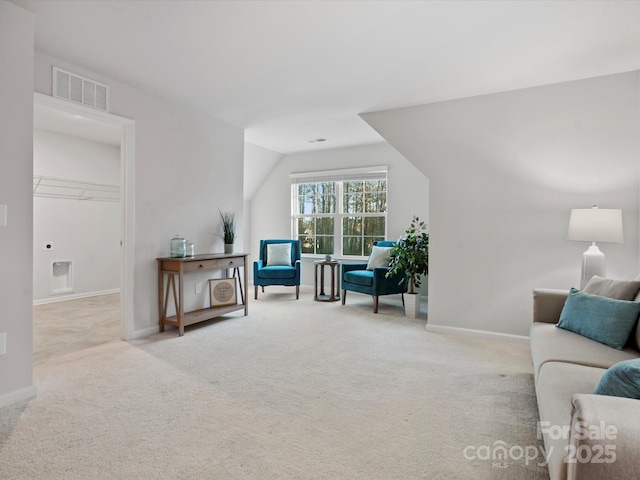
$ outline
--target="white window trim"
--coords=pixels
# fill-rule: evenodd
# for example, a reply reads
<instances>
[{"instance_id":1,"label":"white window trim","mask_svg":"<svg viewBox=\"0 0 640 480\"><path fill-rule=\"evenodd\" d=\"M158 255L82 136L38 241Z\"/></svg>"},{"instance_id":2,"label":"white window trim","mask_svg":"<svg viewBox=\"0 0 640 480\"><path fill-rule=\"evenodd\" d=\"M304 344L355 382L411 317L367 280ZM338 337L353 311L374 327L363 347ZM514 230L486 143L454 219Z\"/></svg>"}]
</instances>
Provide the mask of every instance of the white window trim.
<instances>
[{"instance_id":1,"label":"white window trim","mask_svg":"<svg viewBox=\"0 0 640 480\"><path fill-rule=\"evenodd\" d=\"M298 216L295 199L297 195L297 185L305 183L337 182L336 197L337 209L336 213L331 215L338 223L334 237L334 252L343 252L343 218L355 215L351 213L345 213L343 209L343 182L353 180L384 179L388 181L388 166L375 166L325 171L301 172L294 172L289 175L291 182L291 226L292 238L297 238L296 223ZM368 256L345 255L334 253L332 257L342 260L366 260ZM314 259L322 259L325 255L304 253L301 258ZM387 211L383 213L367 213L363 216L381 216L387 218L388 208L387 203ZM325 218L328 214L304 214L305 217ZM384 235L387 239L388 221L385 221L385 230ZM388 200L388 182L387 184L387 202Z\"/></svg>"}]
</instances>

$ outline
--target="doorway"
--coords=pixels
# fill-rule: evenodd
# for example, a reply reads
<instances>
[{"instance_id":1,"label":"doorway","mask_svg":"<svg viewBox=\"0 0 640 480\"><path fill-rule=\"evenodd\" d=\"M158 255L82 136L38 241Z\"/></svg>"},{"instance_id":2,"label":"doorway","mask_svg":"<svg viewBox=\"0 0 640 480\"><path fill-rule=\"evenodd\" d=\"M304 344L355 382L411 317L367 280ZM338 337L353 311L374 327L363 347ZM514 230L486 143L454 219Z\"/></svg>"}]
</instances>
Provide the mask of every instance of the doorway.
<instances>
[{"instance_id":1,"label":"doorway","mask_svg":"<svg viewBox=\"0 0 640 480\"><path fill-rule=\"evenodd\" d=\"M118 263L119 269L118 275L119 299L118 303L119 321L119 337L123 340L129 340L134 338L133 299L133 264L134 242L134 188L135 122L129 119L38 93L34 93L34 116L38 110L47 109L48 113L57 112L61 120L64 115L80 117L87 120L87 125L104 125L103 131L111 135L119 136L119 192L119 245ZM61 261L60 272L72 276L73 270L73 262L65 266ZM76 131L72 134L78 136L84 134L80 131ZM83 128L76 124L75 128L79 130ZM72 278L65 281L73 282Z\"/></svg>"}]
</instances>

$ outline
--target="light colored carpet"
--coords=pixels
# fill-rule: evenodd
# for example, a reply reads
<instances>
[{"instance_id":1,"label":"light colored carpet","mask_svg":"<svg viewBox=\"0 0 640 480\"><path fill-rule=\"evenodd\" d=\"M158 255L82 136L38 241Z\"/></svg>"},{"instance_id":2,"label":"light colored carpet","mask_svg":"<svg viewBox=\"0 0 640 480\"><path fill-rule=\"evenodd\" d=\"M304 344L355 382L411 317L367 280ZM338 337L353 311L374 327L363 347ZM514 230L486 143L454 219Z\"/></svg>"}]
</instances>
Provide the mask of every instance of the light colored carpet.
<instances>
[{"instance_id":1,"label":"light colored carpet","mask_svg":"<svg viewBox=\"0 0 640 480\"><path fill-rule=\"evenodd\" d=\"M381 304L379 315L373 315L370 298L351 294L346 305L314 302L306 291L298 301L288 292L261 294L259 300L250 302L249 317L235 315L187 328L184 338L172 330L132 343L115 341L40 362L34 367L38 397L0 411L0 478L17 479L531 479L548 479L546 468L511 459L499 466L488 460L469 460L463 455L502 441L510 447L540 446L535 434L537 417L529 351L526 346L424 332L424 320L408 320L394 299Z\"/></svg>"},{"instance_id":2,"label":"light colored carpet","mask_svg":"<svg viewBox=\"0 0 640 480\"><path fill-rule=\"evenodd\" d=\"M40 305L33 307L33 338L34 362L38 363L51 358L105 343L120 338L120 294L103 295Z\"/></svg>"}]
</instances>

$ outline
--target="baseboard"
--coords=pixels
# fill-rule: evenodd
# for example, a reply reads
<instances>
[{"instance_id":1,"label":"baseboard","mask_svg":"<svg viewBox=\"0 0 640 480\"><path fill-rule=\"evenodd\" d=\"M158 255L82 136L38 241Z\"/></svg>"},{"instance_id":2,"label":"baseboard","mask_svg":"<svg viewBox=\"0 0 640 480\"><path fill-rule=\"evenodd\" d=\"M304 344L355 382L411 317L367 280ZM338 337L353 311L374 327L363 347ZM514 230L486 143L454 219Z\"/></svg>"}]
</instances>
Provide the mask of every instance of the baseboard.
<instances>
[{"instance_id":1,"label":"baseboard","mask_svg":"<svg viewBox=\"0 0 640 480\"><path fill-rule=\"evenodd\" d=\"M37 391L35 386L31 386L26 388L10 392L6 394L0 395L0 408L2 408L19 402L33 398L37 395Z\"/></svg>"},{"instance_id":2,"label":"baseboard","mask_svg":"<svg viewBox=\"0 0 640 480\"><path fill-rule=\"evenodd\" d=\"M527 336L514 335L488 331L469 329L457 327L453 327L438 325L434 325L427 323L424 329L429 332L466 336L502 341L510 342L512 343L529 344L529 337Z\"/></svg>"},{"instance_id":3,"label":"baseboard","mask_svg":"<svg viewBox=\"0 0 640 480\"><path fill-rule=\"evenodd\" d=\"M132 335L132 336L129 340L133 340L142 338L150 336L159 333L159 328L156 324L156 326L144 328L145 329L135 330Z\"/></svg>"},{"instance_id":4,"label":"baseboard","mask_svg":"<svg viewBox=\"0 0 640 480\"><path fill-rule=\"evenodd\" d=\"M112 294L121 292L119 288L114 289L99 291L83 293L67 295L58 296L49 298L34 300L33 303L34 306L65 301L78 299Z\"/></svg>"}]
</instances>

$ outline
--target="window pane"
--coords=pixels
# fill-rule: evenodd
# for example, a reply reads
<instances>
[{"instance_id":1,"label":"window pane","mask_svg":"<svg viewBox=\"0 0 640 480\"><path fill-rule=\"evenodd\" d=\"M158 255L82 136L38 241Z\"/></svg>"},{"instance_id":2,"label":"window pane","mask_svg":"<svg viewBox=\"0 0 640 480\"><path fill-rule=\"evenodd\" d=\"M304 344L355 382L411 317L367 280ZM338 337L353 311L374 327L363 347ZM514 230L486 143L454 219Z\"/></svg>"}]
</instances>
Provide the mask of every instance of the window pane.
<instances>
[{"instance_id":1,"label":"window pane","mask_svg":"<svg viewBox=\"0 0 640 480\"><path fill-rule=\"evenodd\" d=\"M343 220L343 235L347 236L362 235L362 217L344 217Z\"/></svg>"},{"instance_id":2,"label":"window pane","mask_svg":"<svg viewBox=\"0 0 640 480\"><path fill-rule=\"evenodd\" d=\"M298 219L298 235L309 235L313 236L314 232L314 218L309 218L302 217Z\"/></svg>"},{"instance_id":3,"label":"window pane","mask_svg":"<svg viewBox=\"0 0 640 480\"><path fill-rule=\"evenodd\" d=\"M334 240L333 236L318 236L316 241L317 247L316 254L334 254Z\"/></svg>"},{"instance_id":4,"label":"window pane","mask_svg":"<svg viewBox=\"0 0 640 480\"><path fill-rule=\"evenodd\" d=\"M316 184L312 183L308 183L310 184L299 184L298 187L298 195L314 195L317 193L317 189Z\"/></svg>"},{"instance_id":5,"label":"window pane","mask_svg":"<svg viewBox=\"0 0 640 480\"><path fill-rule=\"evenodd\" d=\"M335 195L335 182L324 182L326 183L321 183L317 184L317 194L320 195Z\"/></svg>"},{"instance_id":6,"label":"window pane","mask_svg":"<svg viewBox=\"0 0 640 480\"><path fill-rule=\"evenodd\" d=\"M361 256L363 255L362 250L362 237L345 236L343 239L343 255L354 255Z\"/></svg>"},{"instance_id":7,"label":"window pane","mask_svg":"<svg viewBox=\"0 0 640 480\"><path fill-rule=\"evenodd\" d=\"M368 192L381 192L386 191L386 180L367 180L369 181L365 181L365 191Z\"/></svg>"},{"instance_id":8,"label":"window pane","mask_svg":"<svg viewBox=\"0 0 640 480\"><path fill-rule=\"evenodd\" d=\"M336 202L335 195L324 195L316 197L316 211L313 213L335 213L336 209Z\"/></svg>"},{"instance_id":9,"label":"window pane","mask_svg":"<svg viewBox=\"0 0 640 480\"><path fill-rule=\"evenodd\" d=\"M314 207L315 197L311 196L303 196L298 198L298 213L303 214L309 214L314 213Z\"/></svg>"},{"instance_id":10,"label":"window pane","mask_svg":"<svg viewBox=\"0 0 640 480\"><path fill-rule=\"evenodd\" d=\"M298 240L300 240L301 244L301 252L307 254L313 254L314 252L314 242L312 237L310 242L309 237L300 235L302 236L298 236Z\"/></svg>"},{"instance_id":11,"label":"window pane","mask_svg":"<svg viewBox=\"0 0 640 480\"><path fill-rule=\"evenodd\" d=\"M385 221L386 221L384 217L365 217L364 220L364 232L363 232L365 236L380 236L384 237L385 233Z\"/></svg>"},{"instance_id":12,"label":"window pane","mask_svg":"<svg viewBox=\"0 0 640 480\"><path fill-rule=\"evenodd\" d=\"M386 211L386 193L382 192L375 193L366 193L364 198L365 208L364 212L377 213L382 213Z\"/></svg>"},{"instance_id":13,"label":"window pane","mask_svg":"<svg viewBox=\"0 0 640 480\"><path fill-rule=\"evenodd\" d=\"M343 207L345 213L359 213L363 212L363 203L364 199L363 194L346 194L343 198L344 203Z\"/></svg>"},{"instance_id":14,"label":"window pane","mask_svg":"<svg viewBox=\"0 0 640 480\"><path fill-rule=\"evenodd\" d=\"M316 218L316 233L319 235L329 235L334 236L334 218L330 217L326 217L322 218Z\"/></svg>"},{"instance_id":15,"label":"window pane","mask_svg":"<svg viewBox=\"0 0 640 480\"><path fill-rule=\"evenodd\" d=\"M344 193L355 193L362 192L364 184L363 181L347 181L343 182L343 189Z\"/></svg>"}]
</instances>

